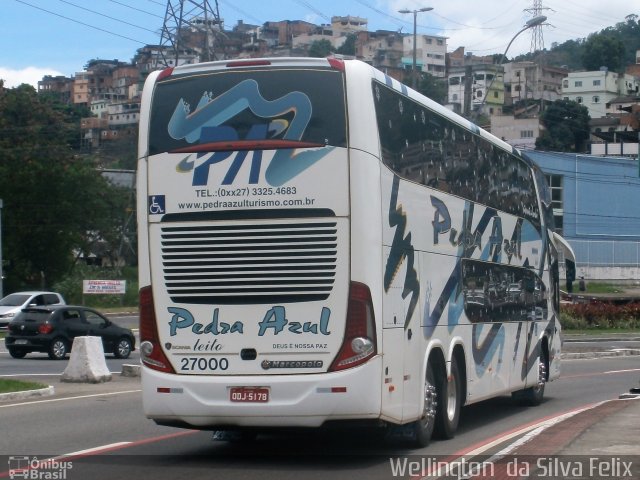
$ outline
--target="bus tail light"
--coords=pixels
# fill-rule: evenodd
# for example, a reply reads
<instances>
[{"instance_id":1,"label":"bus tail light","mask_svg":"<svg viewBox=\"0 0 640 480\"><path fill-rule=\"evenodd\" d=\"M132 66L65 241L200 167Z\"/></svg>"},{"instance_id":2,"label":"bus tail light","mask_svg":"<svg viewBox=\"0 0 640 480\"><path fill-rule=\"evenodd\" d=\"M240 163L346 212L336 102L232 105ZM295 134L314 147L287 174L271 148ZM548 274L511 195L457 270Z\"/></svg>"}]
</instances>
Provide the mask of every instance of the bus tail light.
<instances>
[{"instance_id":1,"label":"bus tail light","mask_svg":"<svg viewBox=\"0 0 640 480\"><path fill-rule=\"evenodd\" d=\"M167 373L176 373L162 350L157 331L155 312L153 301L153 295L151 286L140 288L139 298L140 334L140 350L142 362L148 367L152 369Z\"/></svg>"},{"instance_id":2,"label":"bus tail light","mask_svg":"<svg viewBox=\"0 0 640 480\"><path fill-rule=\"evenodd\" d=\"M345 70L345 65L344 60L333 57L332 57L327 58L327 59L331 67L336 70L344 72Z\"/></svg>"},{"instance_id":3,"label":"bus tail light","mask_svg":"<svg viewBox=\"0 0 640 480\"><path fill-rule=\"evenodd\" d=\"M161 71L156 80L156 82L158 82L172 75L174 68L175 67L168 67Z\"/></svg>"},{"instance_id":4,"label":"bus tail light","mask_svg":"<svg viewBox=\"0 0 640 480\"><path fill-rule=\"evenodd\" d=\"M357 366L363 364L377 353L376 342L375 320L370 290L367 285L356 282L351 282L350 286L348 307L344 339L339 352L328 371L338 371Z\"/></svg>"}]
</instances>

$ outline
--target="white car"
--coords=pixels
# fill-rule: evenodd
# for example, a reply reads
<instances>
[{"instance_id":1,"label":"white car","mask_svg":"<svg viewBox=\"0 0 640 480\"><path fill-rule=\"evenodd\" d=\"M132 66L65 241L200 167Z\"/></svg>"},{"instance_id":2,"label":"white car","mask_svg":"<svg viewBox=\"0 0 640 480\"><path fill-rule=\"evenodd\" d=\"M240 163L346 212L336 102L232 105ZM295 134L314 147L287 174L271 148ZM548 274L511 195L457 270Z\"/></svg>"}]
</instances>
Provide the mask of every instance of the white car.
<instances>
[{"instance_id":1,"label":"white car","mask_svg":"<svg viewBox=\"0 0 640 480\"><path fill-rule=\"evenodd\" d=\"M31 306L62 305L66 304L65 300L59 293L42 291L27 291L23 292L17 292L6 296L0 300L0 329L5 329L14 317L24 308Z\"/></svg>"}]
</instances>

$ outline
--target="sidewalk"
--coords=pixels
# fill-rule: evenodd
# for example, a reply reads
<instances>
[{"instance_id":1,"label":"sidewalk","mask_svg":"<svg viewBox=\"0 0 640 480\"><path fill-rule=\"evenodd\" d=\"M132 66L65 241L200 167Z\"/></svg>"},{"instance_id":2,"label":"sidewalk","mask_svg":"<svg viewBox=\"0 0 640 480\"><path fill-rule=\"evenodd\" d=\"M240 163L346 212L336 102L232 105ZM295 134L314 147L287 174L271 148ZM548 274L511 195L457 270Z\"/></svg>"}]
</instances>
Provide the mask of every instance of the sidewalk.
<instances>
[{"instance_id":1,"label":"sidewalk","mask_svg":"<svg viewBox=\"0 0 640 480\"><path fill-rule=\"evenodd\" d=\"M600 335L570 334L562 333L562 359L576 359L640 355L640 334L618 333L604 333ZM598 343L606 343L608 342L622 342L620 347L610 345L608 346L598 345ZM638 347L632 346L624 346L624 342L639 342Z\"/></svg>"},{"instance_id":2,"label":"sidewalk","mask_svg":"<svg viewBox=\"0 0 640 480\"><path fill-rule=\"evenodd\" d=\"M474 480L532 480L536 479L567 480L640 479L640 447L638 441L640 437L640 394L633 395L629 394L630 398L607 401L573 414L572 416L532 434L527 434L515 442L515 446L499 453L485 461L490 465L484 468L478 468L479 475L469 475Z\"/></svg>"}]
</instances>

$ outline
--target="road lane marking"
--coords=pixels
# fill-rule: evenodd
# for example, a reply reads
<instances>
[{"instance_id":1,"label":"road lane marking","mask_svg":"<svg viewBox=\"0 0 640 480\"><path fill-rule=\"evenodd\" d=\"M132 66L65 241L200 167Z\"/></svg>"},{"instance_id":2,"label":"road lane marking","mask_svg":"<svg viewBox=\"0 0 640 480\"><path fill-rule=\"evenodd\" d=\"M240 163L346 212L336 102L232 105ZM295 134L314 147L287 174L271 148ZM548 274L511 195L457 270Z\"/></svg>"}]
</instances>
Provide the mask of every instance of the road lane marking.
<instances>
[{"instance_id":1,"label":"road lane marking","mask_svg":"<svg viewBox=\"0 0 640 480\"><path fill-rule=\"evenodd\" d=\"M615 373L624 373L640 371L640 367L636 369L617 370L614 370L603 372L604 374Z\"/></svg>"},{"instance_id":2,"label":"road lane marking","mask_svg":"<svg viewBox=\"0 0 640 480\"><path fill-rule=\"evenodd\" d=\"M519 446L531 440L548 428L581 412L592 409L607 401L603 401L574 409L567 412L552 415L532 422L495 436L481 443L472 446L457 452L442 461L444 463L451 464L463 457L469 459L482 454L488 450L494 447L519 436L523 435L525 436L508 445L500 451L493 455L487 462L498 459L512 451ZM440 464L438 470L434 471L430 470L422 473L414 478L422 480L427 479L433 480L438 478L445 467Z\"/></svg>"},{"instance_id":3,"label":"road lane marking","mask_svg":"<svg viewBox=\"0 0 640 480\"><path fill-rule=\"evenodd\" d=\"M34 405L39 404L59 402L73 400L83 399L96 397L111 396L134 393L139 393L143 390L139 389L129 390L117 392L108 392L96 394L85 395L60 398L16 403L8 404L4 405L0 405L0 408L4 408L24 406Z\"/></svg>"},{"instance_id":4,"label":"road lane marking","mask_svg":"<svg viewBox=\"0 0 640 480\"><path fill-rule=\"evenodd\" d=\"M607 374L628 373L633 372L640 371L640 368L638 369L613 370L601 372L594 372L578 374L570 375L565 375L561 376L558 380L563 380L576 378L605 375Z\"/></svg>"},{"instance_id":5,"label":"road lane marking","mask_svg":"<svg viewBox=\"0 0 640 480\"><path fill-rule=\"evenodd\" d=\"M66 454L53 458L57 460L67 459L70 457L81 457L88 456L94 454L103 453L107 451L111 451L120 449L130 445L133 442L127 441L123 441L97 447L95 447Z\"/></svg>"}]
</instances>

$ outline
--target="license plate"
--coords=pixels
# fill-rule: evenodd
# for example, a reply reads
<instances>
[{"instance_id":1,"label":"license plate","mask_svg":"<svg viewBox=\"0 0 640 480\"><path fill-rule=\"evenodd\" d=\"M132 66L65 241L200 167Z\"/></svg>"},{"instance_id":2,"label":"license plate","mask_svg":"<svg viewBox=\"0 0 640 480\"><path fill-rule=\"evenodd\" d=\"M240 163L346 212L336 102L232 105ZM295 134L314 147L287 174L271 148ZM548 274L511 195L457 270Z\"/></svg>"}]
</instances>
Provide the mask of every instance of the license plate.
<instances>
[{"instance_id":1,"label":"license plate","mask_svg":"<svg viewBox=\"0 0 640 480\"><path fill-rule=\"evenodd\" d=\"M267 403L269 400L269 389L266 387L232 387L230 390L230 402L249 403Z\"/></svg>"},{"instance_id":2,"label":"license plate","mask_svg":"<svg viewBox=\"0 0 640 480\"><path fill-rule=\"evenodd\" d=\"M29 342L28 341L23 339L19 339L14 342L15 345L25 345Z\"/></svg>"}]
</instances>

